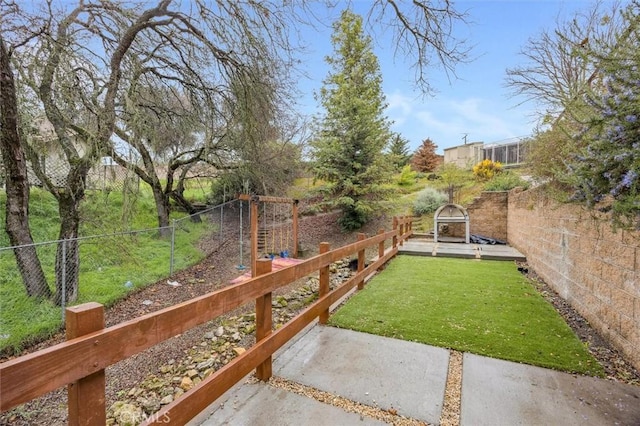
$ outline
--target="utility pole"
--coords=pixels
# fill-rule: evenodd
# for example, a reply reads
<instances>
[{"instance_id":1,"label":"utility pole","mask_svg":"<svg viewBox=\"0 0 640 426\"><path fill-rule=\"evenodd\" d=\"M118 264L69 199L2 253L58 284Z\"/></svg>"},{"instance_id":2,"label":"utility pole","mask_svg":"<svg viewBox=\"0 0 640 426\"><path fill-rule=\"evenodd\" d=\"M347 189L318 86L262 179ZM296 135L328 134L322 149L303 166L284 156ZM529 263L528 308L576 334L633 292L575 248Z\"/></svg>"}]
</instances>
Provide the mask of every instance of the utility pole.
<instances>
[{"instance_id":1,"label":"utility pole","mask_svg":"<svg viewBox=\"0 0 640 426\"><path fill-rule=\"evenodd\" d=\"M465 146L467 143L467 141L468 133L463 133L463 138L462 138L464 142Z\"/></svg>"}]
</instances>

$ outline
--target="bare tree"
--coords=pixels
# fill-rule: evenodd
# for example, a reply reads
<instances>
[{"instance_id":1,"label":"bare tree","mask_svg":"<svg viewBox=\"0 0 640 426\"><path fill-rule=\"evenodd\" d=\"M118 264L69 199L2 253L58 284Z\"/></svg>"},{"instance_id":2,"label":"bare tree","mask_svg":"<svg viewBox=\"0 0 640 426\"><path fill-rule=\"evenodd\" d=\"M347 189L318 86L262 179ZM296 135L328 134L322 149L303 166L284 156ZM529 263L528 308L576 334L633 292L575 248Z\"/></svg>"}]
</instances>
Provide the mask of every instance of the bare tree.
<instances>
[{"instance_id":1,"label":"bare tree","mask_svg":"<svg viewBox=\"0 0 640 426\"><path fill-rule=\"evenodd\" d=\"M133 83L129 91L127 105L122 106L122 119L115 129L116 134L127 147L111 145L109 154L120 165L133 171L140 179L151 187L155 202L161 236L169 234L169 200L171 196L192 215L196 209L183 197L184 183L191 166L207 159L207 151L216 152L220 149L202 139L204 123L200 123L199 113L184 96L163 86L139 88ZM181 170L176 181L176 174Z\"/></svg>"},{"instance_id":2,"label":"bare tree","mask_svg":"<svg viewBox=\"0 0 640 426\"><path fill-rule=\"evenodd\" d=\"M599 61L591 52L606 50L614 43L622 28L621 10L619 2L607 3L599 1L586 11L577 13L571 20L557 23L554 31L545 30L536 38L531 38L521 52L527 64L507 70L506 84L514 95L521 99L520 103L533 102L539 106L538 119L541 129L531 142L528 159L535 177L564 187L574 180L573 172L566 166L570 158L584 148L584 141L575 137L581 127L580 123L587 121L594 113L593 109L585 100L587 94L598 89L600 79L599 70Z\"/></svg>"},{"instance_id":3,"label":"bare tree","mask_svg":"<svg viewBox=\"0 0 640 426\"><path fill-rule=\"evenodd\" d=\"M34 297L51 298L51 292L49 288L36 252L29 226L29 187L26 156L24 152L18 125L18 104L14 76L10 60L11 50L7 46L1 32L0 34L0 144L5 172L6 204L6 215L5 219L6 231L13 246L17 264L28 295Z\"/></svg>"},{"instance_id":4,"label":"bare tree","mask_svg":"<svg viewBox=\"0 0 640 426\"><path fill-rule=\"evenodd\" d=\"M135 139L126 125L131 88L140 78L143 87L159 87L186 94L190 103L211 110L207 117L226 117L219 108L221 97L227 96L231 82L239 76L244 85L261 80L250 76L256 72L270 74L269 64L278 63L276 79L289 78L288 73L299 64L292 41L299 25L313 20L313 8L306 2L209 1L199 0L184 5L168 0L119 2L114 0L80 1L76 4L51 0L25 7L11 0L0 0L0 30L9 44L16 45L12 58L17 65L19 91L34 102L35 108L53 128L53 137L47 142L55 146L66 162L65 176L61 180L52 179L43 166L44 158L34 145L23 141L23 148L39 181L57 199L61 221L56 269L56 298L72 300L77 296L79 263L77 238L80 221L79 207L85 195L88 171L103 155L119 156L116 129L133 144ZM453 24L465 17L453 9L449 1L430 2L417 0L409 5L379 0L372 3L370 16L394 32L400 51L415 56L418 83L427 91L426 66L438 63L451 72L456 62L465 58L465 51L452 36ZM173 164L181 177L196 160L212 155L208 147L194 147L195 156L181 157ZM30 39L28 44L17 45L15 39ZM180 184L172 194L180 194ZM21 21L21 26L7 24ZM67 272L64 283L62 271ZM211 137L216 133L207 129Z\"/></svg>"},{"instance_id":5,"label":"bare tree","mask_svg":"<svg viewBox=\"0 0 640 426\"><path fill-rule=\"evenodd\" d=\"M599 0L590 9L576 14L570 21L557 22L555 30L544 30L538 36L529 39L520 54L526 64L508 69L505 83L513 96L520 99L519 104L533 102L540 106L538 119L543 123L552 123L563 117L568 113L579 114L579 109L584 105L582 97L587 93L597 76L597 65L589 55L589 51L596 46L610 45L620 27L620 2L608 3Z\"/></svg>"},{"instance_id":6,"label":"bare tree","mask_svg":"<svg viewBox=\"0 0 640 426\"><path fill-rule=\"evenodd\" d=\"M456 65L469 59L470 48L466 40L459 39L454 33L458 25L466 23L467 13L455 8L453 2L448 0L426 1L415 0L409 3L393 0L375 0L370 7L367 20L370 29L382 28L391 30L396 51L413 61L413 67L415 71L415 81L418 87L426 94L433 93L434 89L429 81L427 70L433 67L441 67L450 76L455 76L455 69Z\"/></svg>"},{"instance_id":7,"label":"bare tree","mask_svg":"<svg viewBox=\"0 0 640 426\"><path fill-rule=\"evenodd\" d=\"M225 110L229 118L226 135L223 139L232 151L229 173L224 177L231 187L238 190L245 184L253 192L261 194L283 194L294 178L300 162L301 146L304 141L305 122L289 103L293 95L283 98L281 93L291 93L286 80L278 76L278 64L272 63L269 67L269 72L256 71L251 75L252 82L243 82L240 78L231 83L231 94L225 106Z\"/></svg>"},{"instance_id":8,"label":"bare tree","mask_svg":"<svg viewBox=\"0 0 640 426\"><path fill-rule=\"evenodd\" d=\"M80 222L79 207L85 195L85 183L88 172L100 157L114 151L113 135L135 75L147 76L171 89L182 88L189 96L198 97L209 106L214 105L214 99L231 75L244 72L244 64L248 59L268 55L287 44L280 29L283 12L270 15L263 5L251 2L244 4L197 2L192 9L181 8L168 0L159 0L155 6L145 8L146 3L113 3L105 0L97 3L81 2L74 8L48 1L42 10L13 10L14 14L45 16L47 25L44 30L28 48L24 48L15 59L21 63L21 81L40 102L46 118L53 126L56 144L61 148L68 165L68 172L62 185L52 180L42 168L36 150L29 150L33 169L39 179L58 201L61 224L59 235L61 241L56 262L57 274L57 299L61 300L64 287L66 300L73 300L77 297L78 275L78 245L76 239ZM62 270L66 271L66 283L62 282ZM270 44L263 40L268 36Z\"/></svg>"}]
</instances>

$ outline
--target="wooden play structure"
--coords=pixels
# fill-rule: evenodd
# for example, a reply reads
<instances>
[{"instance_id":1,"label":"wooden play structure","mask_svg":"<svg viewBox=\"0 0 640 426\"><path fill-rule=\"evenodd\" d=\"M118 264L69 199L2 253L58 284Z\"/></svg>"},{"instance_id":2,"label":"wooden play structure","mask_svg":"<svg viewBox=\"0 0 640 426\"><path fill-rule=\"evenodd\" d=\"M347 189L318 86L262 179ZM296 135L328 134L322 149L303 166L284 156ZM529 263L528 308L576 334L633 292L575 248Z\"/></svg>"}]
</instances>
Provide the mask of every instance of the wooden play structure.
<instances>
[{"instance_id":1,"label":"wooden play structure","mask_svg":"<svg viewBox=\"0 0 640 426\"><path fill-rule=\"evenodd\" d=\"M398 248L412 233L411 217L394 218L392 231L380 230L377 235L367 238L365 234L359 234L357 242L332 250L327 243L320 243L319 254L290 267L273 271L271 258L252 259L253 278L155 312L105 328L104 307L97 303L87 303L66 309L67 341L5 362L0 365L0 380L2 392L0 411L8 410L63 386L68 386L69 425L104 425L106 421L105 368L246 304L255 301L256 311L256 343L226 365L205 378L182 396L144 419L143 425L185 424L253 370L259 380L268 380L272 374L272 355L317 318L323 324L328 321L331 306L355 289L361 289L365 282L397 254ZM280 328L272 330L272 292L310 274L319 274L318 298ZM357 273L332 291L329 286L330 264L355 254L358 259ZM377 249L377 256L365 266L365 252L367 248ZM257 234L257 222L252 230Z\"/></svg>"},{"instance_id":2,"label":"wooden play structure","mask_svg":"<svg viewBox=\"0 0 640 426\"><path fill-rule=\"evenodd\" d=\"M280 259L297 258L298 254L298 200L289 198L243 194L239 194L237 199L250 202L250 256L251 260L250 267L251 277L255 277L257 260L262 257L268 257L273 260L274 266L278 267L280 262L287 266L298 262L281 262ZM291 217L291 222L286 218ZM262 203L262 212L260 208Z\"/></svg>"}]
</instances>

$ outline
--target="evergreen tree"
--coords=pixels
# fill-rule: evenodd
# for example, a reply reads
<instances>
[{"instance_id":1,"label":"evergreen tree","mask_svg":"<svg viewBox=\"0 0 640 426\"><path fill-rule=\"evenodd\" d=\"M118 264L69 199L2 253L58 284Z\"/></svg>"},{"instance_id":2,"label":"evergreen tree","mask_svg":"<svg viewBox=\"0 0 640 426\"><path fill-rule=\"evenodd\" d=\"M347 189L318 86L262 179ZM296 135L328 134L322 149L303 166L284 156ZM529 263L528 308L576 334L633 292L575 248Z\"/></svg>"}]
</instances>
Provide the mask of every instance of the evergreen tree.
<instances>
[{"instance_id":1,"label":"evergreen tree","mask_svg":"<svg viewBox=\"0 0 640 426\"><path fill-rule=\"evenodd\" d=\"M319 135L312 145L316 175L332 184L332 191L343 214L339 221L342 228L346 230L358 229L370 218L383 194L382 183L389 178L389 172L385 166L383 151L391 137L389 120L384 116L385 100L382 90L382 79L378 61L372 50L372 39L363 33L362 18L347 9L333 26L332 43L334 47L334 54L324 60L332 67L320 91L320 100L325 112L319 126Z\"/></svg>"},{"instance_id":2,"label":"evergreen tree","mask_svg":"<svg viewBox=\"0 0 640 426\"><path fill-rule=\"evenodd\" d=\"M400 135L396 134L392 140L389 149L389 154L390 160L396 170L401 170L404 166L408 164L412 157L409 151L408 140L404 139Z\"/></svg>"},{"instance_id":3,"label":"evergreen tree","mask_svg":"<svg viewBox=\"0 0 640 426\"><path fill-rule=\"evenodd\" d=\"M436 154L437 145L430 139L428 138L423 141L421 146L417 149L412 158L411 163L414 170L421 172L432 172L443 162L440 156Z\"/></svg>"}]
</instances>

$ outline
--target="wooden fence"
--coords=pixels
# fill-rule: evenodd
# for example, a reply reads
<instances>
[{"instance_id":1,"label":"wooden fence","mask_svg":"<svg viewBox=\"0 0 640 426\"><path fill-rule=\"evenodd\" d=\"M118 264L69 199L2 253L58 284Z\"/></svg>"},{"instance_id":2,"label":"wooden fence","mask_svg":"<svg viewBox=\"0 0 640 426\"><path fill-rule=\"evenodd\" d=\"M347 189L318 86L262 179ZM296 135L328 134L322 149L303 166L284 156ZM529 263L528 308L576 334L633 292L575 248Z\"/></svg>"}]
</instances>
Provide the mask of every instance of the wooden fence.
<instances>
[{"instance_id":1,"label":"wooden fence","mask_svg":"<svg viewBox=\"0 0 640 426\"><path fill-rule=\"evenodd\" d=\"M63 386L68 386L69 425L104 425L106 421L105 392L105 368L230 311L254 300L256 304L256 344L157 413L146 417L145 424L185 424L253 370L259 379L268 380L271 375L271 358L274 353L316 318L323 324L328 320L330 307L356 286L361 289L365 281L397 254L398 248L412 233L411 217L393 217L393 231L380 230L378 234L369 238L359 233L358 242L329 251L329 243L321 243L319 254L297 265L271 272L271 259L257 261L255 278L128 321L108 328L104 328L104 307L97 303L88 303L66 309L66 327L67 341L45 349L0 364L0 411L5 411ZM319 272L319 298L278 330L272 332L271 294L275 290L315 272ZM354 276L334 290L329 290L329 265L334 262L354 254L358 255L358 269ZM378 256L370 265L365 267L365 248L378 247ZM386 240L391 240L391 246L385 250Z\"/></svg>"}]
</instances>

